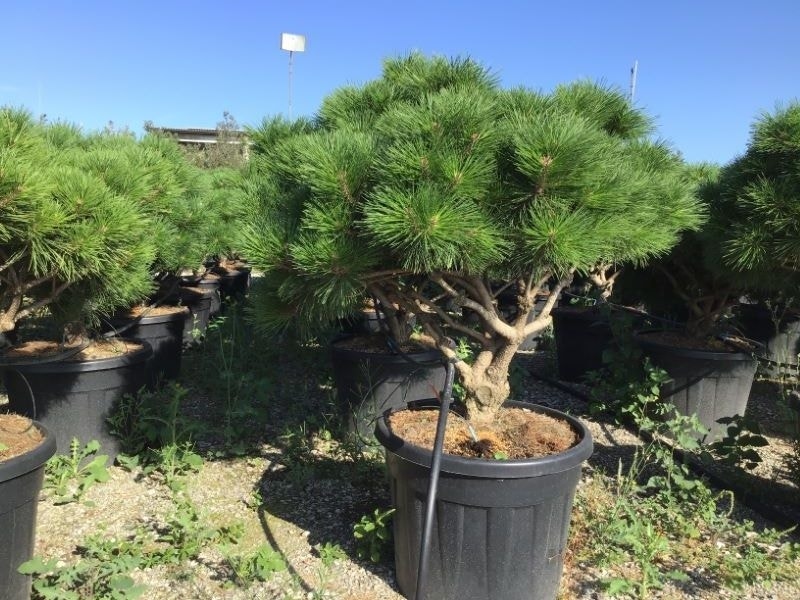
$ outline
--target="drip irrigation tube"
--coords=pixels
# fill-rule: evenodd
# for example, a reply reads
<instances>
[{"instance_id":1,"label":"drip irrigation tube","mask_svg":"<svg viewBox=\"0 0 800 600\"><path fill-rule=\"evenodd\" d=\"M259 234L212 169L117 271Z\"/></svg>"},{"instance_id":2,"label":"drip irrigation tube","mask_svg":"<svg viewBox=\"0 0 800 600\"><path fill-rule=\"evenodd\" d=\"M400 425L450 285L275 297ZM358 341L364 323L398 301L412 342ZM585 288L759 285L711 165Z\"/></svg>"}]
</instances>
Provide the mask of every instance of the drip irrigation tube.
<instances>
[{"instance_id":1,"label":"drip irrigation tube","mask_svg":"<svg viewBox=\"0 0 800 600\"><path fill-rule=\"evenodd\" d=\"M441 404L433 450L428 491L426 501L422 536L421 536L417 582L414 600L424 600L428 575L428 560L437 492L441 467L441 463L446 425L452 399L452 390L454 379L454 367L452 359L446 361L446 383L441 399Z\"/></svg>"},{"instance_id":2,"label":"drip irrigation tube","mask_svg":"<svg viewBox=\"0 0 800 600\"><path fill-rule=\"evenodd\" d=\"M416 365L429 365L443 362L446 370L446 375L444 388L440 398L440 405L432 455L427 495L425 501L423 527L420 543L419 558L415 592L413 600L426 600L426 586L428 582L430 542L433 530L433 525L436 502L447 421L452 403L452 393L455 374L454 360L443 356L439 361L419 361L415 360L402 350L393 338L387 336L387 345L391 351L400 356L405 360Z\"/></svg>"}]
</instances>

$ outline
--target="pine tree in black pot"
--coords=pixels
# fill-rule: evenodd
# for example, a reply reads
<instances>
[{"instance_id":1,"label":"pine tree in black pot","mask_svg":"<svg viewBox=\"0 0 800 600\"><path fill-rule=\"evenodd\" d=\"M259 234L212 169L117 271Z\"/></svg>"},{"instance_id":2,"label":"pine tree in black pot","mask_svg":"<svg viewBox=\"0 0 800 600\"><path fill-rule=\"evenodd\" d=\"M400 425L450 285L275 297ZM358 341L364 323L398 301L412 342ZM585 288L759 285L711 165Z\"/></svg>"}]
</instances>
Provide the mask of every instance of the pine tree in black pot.
<instances>
[{"instance_id":1,"label":"pine tree in black pot","mask_svg":"<svg viewBox=\"0 0 800 600\"><path fill-rule=\"evenodd\" d=\"M453 360L463 394L463 406L476 436L462 427L462 442L449 446L440 483L440 497L456 510L439 512L453 538L431 540L446 551L440 569L430 575L430 598L506 598L555 597L561 565L558 554L565 546L571 501L582 463L592 448L588 431L577 421L545 409L502 408L509 396L508 369L520 342L549 325L556 297L577 272L589 273L629 261L643 261L670 248L681 229L698 225L702 212L675 166L678 162L663 145L647 141L650 121L615 91L583 81L546 95L523 89L502 90L493 74L471 59L428 58L414 54L385 62L382 77L361 87L342 88L324 100L312 132L285 136L267 151L261 208L253 213L247 256L266 273L254 302L253 317L262 328L275 331L292 322L305 332L349 313L369 294L380 302L389 331L398 345L411 338ZM419 446L431 441L404 439L400 416L381 418L377 435L388 448L396 502L410 511L395 514L398 580L403 593L411 595L416 584L415 511L424 494L426 456ZM466 552L456 543L460 536L484 535L471 527L483 522L500 497L516 506L516 515L487 530L509 541L509 553L493 552L491 564L477 564L484 551ZM564 444L548 459L559 475L526 452L524 432L562 432ZM492 281L507 281L515 293L516 311L500 312ZM462 487L464 476L499 485L492 494ZM506 428L511 413L544 420L546 424ZM534 318L529 320L537 295L550 282L552 295ZM435 422L428 411L414 411L431 437ZM532 568L515 569L513 578L503 566L519 561ZM456 513L470 505L477 511L473 517L460 519ZM558 526L534 515L564 515ZM402 316L414 315L416 328L403 327ZM479 458L459 458L448 454L468 451ZM489 504L476 507L477 496Z\"/></svg>"},{"instance_id":2,"label":"pine tree in black pot","mask_svg":"<svg viewBox=\"0 0 800 600\"><path fill-rule=\"evenodd\" d=\"M705 441L712 441L725 433L727 427L718 420L744 414L760 349L737 339L729 317L743 296L769 299L772 304L780 303L782 312L798 288L798 210L796 200L800 191L800 105L795 104L763 116L753 125L751 138L746 153L721 169L703 165L694 170L699 182L698 193L708 211L708 221L700 232L686 234L670 254L626 282L634 284L651 308L665 308L685 324L680 330L638 336L655 363L665 368L673 378L663 391L682 414L697 414L709 433ZM739 309L740 325L747 325L753 311L746 306ZM776 323L780 334L780 317Z\"/></svg>"}]
</instances>

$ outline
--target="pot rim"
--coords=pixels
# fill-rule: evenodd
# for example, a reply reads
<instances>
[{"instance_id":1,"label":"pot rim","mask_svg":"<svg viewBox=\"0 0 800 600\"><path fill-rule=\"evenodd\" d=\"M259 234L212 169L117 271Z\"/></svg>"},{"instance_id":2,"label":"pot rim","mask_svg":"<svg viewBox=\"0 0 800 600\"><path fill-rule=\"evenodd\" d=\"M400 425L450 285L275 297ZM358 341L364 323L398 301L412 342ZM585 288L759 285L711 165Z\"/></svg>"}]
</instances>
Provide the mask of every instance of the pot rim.
<instances>
[{"instance_id":1,"label":"pot rim","mask_svg":"<svg viewBox=\"0 0 800 600\"><path fill-rule=\"evenodd\" d=\"M44 437L40 444L34 448L22 454L0 463L0 485L13 479L31 472L40 467L56 453L56 442L55 435L46 427L41 423L37 421L33 421L33 425L43 433Z\"/></svg>"},{"instance_id":2,"label":"pot rim","mask_svg":"<svg viewBox=\"0 0 800 600\"><path fill-rule=\"evenodd\" d=\"M723 352L714 350L708 350L692 348L684 348L645 338L647 333L654 333L665 331L664 329L647 329L634 332L633 337L636 343L640 345L644 350L659 350L668 352L673 355L693 359L709 360L723 362L729 361L734 362L738 362L756 360L755 355L759 348L754 348L751 354L740 350Z\"/></svg>"},{"instance_id":3,"label":"pot rim","mask_svg":"<svg viewBox=\"0 0 800 600\"><path fill-rule=\"evenodd\" d=\"M147 361L153 354L153 348L148 341L128 338L112 338L124 343L128 343L143 346L137 350L116 356L79 361L55 361L36 364L16 365L1 368L5 376L16 371L24 373L50 374L61 373L75 373L106 370L137 364Z\"/></svg>"},{"instance_id":4,"label":"pot rim","mask_svg":"<svg viewBox=\"0 0 800 600\"><path fill-rule=\"evenodd\" d=\"M580 439L577 444L563 452L543 457L523 459L497 460L456 456L447 453L443 454L441 463L442 473L489 479L520 479L555 474L580 466L593 453L593 440L588 427L580 420L559 410L545 406L521 401L508 401L503 405L528 409L567 421L578 434ZM375 437L388 451L411 463L430 468L433 451L406 442L388 429L387 420L392 411L388 410L376 422Z\"/></svg>"}]
</instances>

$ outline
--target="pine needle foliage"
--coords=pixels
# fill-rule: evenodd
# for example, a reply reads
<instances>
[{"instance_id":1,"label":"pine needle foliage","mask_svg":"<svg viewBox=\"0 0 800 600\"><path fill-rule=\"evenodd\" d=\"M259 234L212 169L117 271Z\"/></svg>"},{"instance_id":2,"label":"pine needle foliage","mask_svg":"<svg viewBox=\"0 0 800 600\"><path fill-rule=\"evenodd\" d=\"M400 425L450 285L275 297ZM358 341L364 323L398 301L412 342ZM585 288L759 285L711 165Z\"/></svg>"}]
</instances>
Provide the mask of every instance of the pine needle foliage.
<instances>
[{"instance_id":1,"label":"pine needle foliage","mask_svg":"<svg viewBox=\"0 0 800 600\"><path fill-rule=\"evenodd\" d=\"M752 126L750 141L746 152L723 171L720 183L720 202L733 225L724 244L725 263L740 272L754 271L780 273L785 276L800 270L800 102L794 102L773 112L761 115Z\"/></svg>"},{"instance_id":2,"label":"pine needle foliage","mask_svg":"<svg viewBox=\"0 0 800 600\"><path fill-rule=\"evenodd\" d=\"M4 107L0 112L0 335L12 331L17 322L46 307L66 321L92 322L99 313L132 303L146 295L151 287L149 268L157 249L147 234L151 221L128 198L116 192L95 172L84 167L79 159L89 143L77 128L63 124L50 125L34 122L26 111Z\"/></svg>"},{"instance_id":3,"label":"pine needle foliage","mask_svg":"<svg viewBox=\"0 0 800 600\"><path fill-rule=\"evenodd\" d=\"M361 86L347 86L326 97L313 124L265 120L257 137L263 141L245 178L253 225L246 234L246 251L254 265L265 270L265 281L255 298L252 315L263 330L278 331L293 323L305 331L354 311L368 294L377 298L396 339L408 337L403 318L413 313L422 331L415 339L454 358L471 415L491 415L508 396L508 365L522 339L546 327L557 295L575 274L648 259L669 250L681 229L697 227L703 217L689 183L680 176L682 161L664 143L648 140L652 121L616 90L586 81L560 87L550 95L525 89L502 90L494 73L469 58L426 57L416 53L384 61L382 77ZM500 278L516 289L517 312L510 318L498 309L496 280ZM476 347L472 365L458 359L451 346L454 337L463 337ZM530 315L536 297L549 289L551 300L539 314Z\"/></svg>"}]
</instances>

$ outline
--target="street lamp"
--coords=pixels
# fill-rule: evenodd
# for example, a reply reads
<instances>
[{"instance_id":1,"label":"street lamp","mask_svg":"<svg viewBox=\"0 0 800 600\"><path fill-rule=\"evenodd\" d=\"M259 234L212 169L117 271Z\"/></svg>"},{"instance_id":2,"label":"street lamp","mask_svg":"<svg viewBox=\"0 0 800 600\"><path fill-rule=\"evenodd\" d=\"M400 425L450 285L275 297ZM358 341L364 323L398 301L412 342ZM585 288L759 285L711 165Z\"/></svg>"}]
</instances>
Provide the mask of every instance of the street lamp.
<instances>
[{"instance_id":1,"label":"street lamp","mask_svg":"<svg viewBox=\"0 0 800 600\"><path fill-rule=\"evenodd\" d=\"M289 116L290 121L292 118L292 82L293 60L294 52L304 52L306 40L305 36L296 34L286 33L281 33L281 49L289 52L288 82Z\"/></svg>"}]
</instances>

